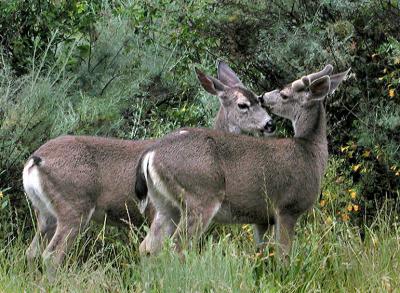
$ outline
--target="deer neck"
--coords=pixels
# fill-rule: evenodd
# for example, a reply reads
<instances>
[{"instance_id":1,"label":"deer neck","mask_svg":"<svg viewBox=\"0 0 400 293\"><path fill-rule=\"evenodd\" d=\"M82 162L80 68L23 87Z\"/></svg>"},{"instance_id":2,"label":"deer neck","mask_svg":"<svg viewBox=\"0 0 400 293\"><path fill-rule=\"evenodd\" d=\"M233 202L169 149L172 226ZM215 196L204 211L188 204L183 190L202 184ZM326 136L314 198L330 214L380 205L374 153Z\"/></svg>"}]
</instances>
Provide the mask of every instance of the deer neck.
<instances>
[{"instance_id":1,"label":"deer neck","mask_svg":"<svg viewBox=\"0 0 400 293\"><path fill-rule=\"evenodd\" d=\"M295 137L301 141L301 145L307 148L309 152L319 159L318 160L321 174L323 174L327 163L328 157L328 148L326 130L326 116L324 107L321 101L316 105L314 105L309 108L308 111L298 116L294 123Z\"/></svg>"},{"instance_id":2,"label":"deer neck","mask_svg":"<svg viewBox=\"0 0 400 293\"><path fill-rule=\"evenodd\" d=\"M294 137L306 140L312 142L316 144L327 144L326 125L326 116L324 107L321 101L316 105L310 106L307 112L300 113L293 124L295 133Z\"/></svg>"},{"instance_id":3,"label":"deer neck","mask_svg":"<svg viewBox=\"0 0 400 293\"><path fill-rule=\"evenodd\" d=\"M241 132L240 128L234 125L232 125L230 124L228 119L226 109L225 111L224 107L220 106L217 116L214 123L214 129L217 130L233 133L240 134Z\"/></svg>"}]
</instances>

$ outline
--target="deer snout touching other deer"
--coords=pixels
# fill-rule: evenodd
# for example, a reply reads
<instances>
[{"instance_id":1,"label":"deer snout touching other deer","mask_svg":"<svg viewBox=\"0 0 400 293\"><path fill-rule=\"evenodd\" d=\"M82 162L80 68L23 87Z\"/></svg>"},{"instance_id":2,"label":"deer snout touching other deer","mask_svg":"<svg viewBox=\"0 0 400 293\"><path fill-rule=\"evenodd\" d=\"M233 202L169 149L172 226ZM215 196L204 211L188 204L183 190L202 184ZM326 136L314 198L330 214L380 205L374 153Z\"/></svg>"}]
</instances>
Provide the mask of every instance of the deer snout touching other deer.
<instances>
[{"instance_id":1,"label":"deer snout touching other deer","mask_svg":"<svg viewBox=\"0 0 400 293\"><path fill-rule=\"evenodd\" d=\"M271 135L275 130L273 121L271 117L261 105L261 102L253 92L246 88L231 69L224 63L220 63L218 71L225 74L219 74L218 79L208 76L196 69L196 72L199 80L206 91L219 97L222 106L218 114L215 129L224 130L231 133L253 133L257 131L266 136ZM230 121L229 125L226 123L220 123L228 120Z\"/></svg>"},{"instance_id":2,"label":"deer snout touching other deer","mask_svg":"<svg viewBox=\"0 0 400 293\"><path fill-rule=\"evenodd\" d=\"M62 136L49 141L36 150L26 162L23 172L23 181L24 189L34 208L37 218L37 228L36 233L26 253L28 261L38 257L42 251L42 243L46 247L41 255L52 273L61 263L80 230L93 220L100 223L138 227L142 225L146 216L151 223L153 207L149 205L145 206L145 217L139 212L134 191L135 176L140 157L145 150L156 142L156 140L126 140L87 136ZM211 94L217 96L220 102L220 106L214 127L222 132L247 133L268 133L270 129L265 130L265 125L271 121L271 117L262 107L255 94L245 87L232 69L223 62L219 62L217 68L218 78L211 77L199 70L196 70L198 80L204 89ZM176 136L186 136L187 130L179 130Z\"/></svg>"},{"instance_id":3,"label":"deer snout touching other deer","mask_svg":"<svg viewBox=\"0 0 400 293\"><path fill-rule=\"evenodd\" d=\"M293 125L295 134L293 138L274 138L266 139L203 129L189 129L185 135L168 135L149 148L142 156L137 170L136 193L142 201L148 197L155 208L156 214L145 240L140 247L140 252L153 254L159 251L165 238L171 236L180 251L182 235L192 240L200 236L212 221L224 224L256 224L260 239L271 224L276 224L276 239L283 256L289 253L296 223L301 215L310 209L318 196L328 157L325 111L323 101L326 96L334 91L346 76L348 71L332 75L333 66L328 65L321 71L310 74L294 82L282 89L266 93L259 100L275 114L291 120Z\"/></svg>"},{"instance_id":4,"label":"deer snout touching other deer","mask_svg":"<svg viewBox=\"0 0 400 293\"><path fill-rule=\"evenodd\" d=\"M264 127L265 131L269 134L273 134L275 131L276 127L274 122L272 119L268 121L267 122Z\"/></svg>"}]
</instances>

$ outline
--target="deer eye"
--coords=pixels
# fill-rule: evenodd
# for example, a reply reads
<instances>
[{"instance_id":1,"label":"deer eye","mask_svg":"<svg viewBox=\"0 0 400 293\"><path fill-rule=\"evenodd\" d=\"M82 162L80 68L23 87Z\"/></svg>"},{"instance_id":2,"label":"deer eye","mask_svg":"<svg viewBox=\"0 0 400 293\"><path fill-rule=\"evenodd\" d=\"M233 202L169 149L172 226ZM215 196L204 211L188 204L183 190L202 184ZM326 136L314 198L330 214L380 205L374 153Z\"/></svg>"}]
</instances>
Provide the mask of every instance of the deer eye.
<instances>
[{"instance_id":1,"label":"deer eye","mask_svg":"<svg viewBox=\"0 0 400 293\"><path fill-rule=\"evenodd\" d=\"M244 110L245 110L249 109L249 105L247 104L242 103L238 104L239 109Z\"/></svg>"},{"instance_id":2,"label":"deer eye","mask_svg":"<svg viewBox=\"0 0 400 293\"><path fill-rule=\"evenodd\" d=\"M282 92L280 94L283 100L287 100L289 97L290 96Z\"/></svg>"}]
</instances>

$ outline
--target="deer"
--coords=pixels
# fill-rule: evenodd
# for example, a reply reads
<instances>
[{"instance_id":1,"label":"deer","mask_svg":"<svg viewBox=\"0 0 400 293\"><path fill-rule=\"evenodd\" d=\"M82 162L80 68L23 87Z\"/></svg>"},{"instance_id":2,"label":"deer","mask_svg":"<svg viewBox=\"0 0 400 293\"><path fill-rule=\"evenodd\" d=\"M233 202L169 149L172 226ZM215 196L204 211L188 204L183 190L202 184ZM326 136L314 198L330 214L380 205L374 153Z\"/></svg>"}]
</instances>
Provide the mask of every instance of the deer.
<instances>
[{"instance_id":1,"label":"deer","mask_svg":"<svg viewBox=\"0 0 400 293\"><path fill-rule=\"evenodd\" d=\"M155 214L148 233L139 247L140 254L156 254L162 249L164 241L170 237L178 253L182 252L182 239L190 240L192 245L202 234L212 222L220 224L254 224L267 230L271 225L275 225L275 235L278 253L286 259L291 249L295 225L299 217L312 207L320 193L321 183L328 160L328 146L326 130L326 115L323 103L327 95L333 93L350 70L332 75L333 65L327 65L323 70L305 76L280 89L265 93L259 97L264 106L273 114L291 120L294 130L294 137L265 139L198 128L188 129L180 135L173 133L165 136L143 153L137 168L135 188L138 200L151 202L155 209Z\"/></svg>"},{"instance_id":2,"label":"deer","mask_svg":"<svg viewBox=\"0 0 400 293\"><path fill-rule=\"evenodd\" d=\"M42 254L42 258L51 274L60 266L67 252L81 229L87 226L91 220L99 223L120 226L132 225L139 228L147 218L151 222L153 215L152 204L146 206L141 213L137 204L134 187L137 166L142 153L149 147L156 143L157 139L135 140L127 140L90 136L69 136L58 137L47 142L37 149L28 159L24 167L22 176L25 193L33 205L37 220L37 228L33 239L26 252L26 256L29 262L38 257L41 251L42 241L47 244ZM221 61L217 65L218 78L211 77L196 68L197 77L204 89L209 93L219 97L220 107L214 125L214 129L236 133L254 133L268 136L274 132L275 126L273 121L253 92L245 87L232 69L225 62ZM181 129L181 133L186 131Z\"/></svg>"}]
</instances>

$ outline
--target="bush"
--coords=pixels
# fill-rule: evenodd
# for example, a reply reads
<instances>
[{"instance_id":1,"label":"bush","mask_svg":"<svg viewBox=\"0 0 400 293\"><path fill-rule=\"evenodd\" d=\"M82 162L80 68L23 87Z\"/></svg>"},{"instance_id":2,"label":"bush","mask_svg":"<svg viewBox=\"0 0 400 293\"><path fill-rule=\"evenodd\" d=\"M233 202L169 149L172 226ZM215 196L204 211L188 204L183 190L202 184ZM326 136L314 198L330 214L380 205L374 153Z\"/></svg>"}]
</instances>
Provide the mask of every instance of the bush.
<instances>
[{"instance_id":1,"label":"bush","mask_svg":"<svg viewBox=\"0 0 400 293\"><path fill-rule=\"evenodd\" d=\"M19 76L28 73L31 67L32 55L39 57L46 53L49 62L54 61L57 47L58 44L71 41L75 34L88 33L100 7L101 1L40 1L30 0L26 1L12 0L10 1L0 1L0 27L1 43L4 53L9 59L14 72ZM51 48L46 47L48 42L56 30L58 33Z\"/></svg>"}]
</instances>

